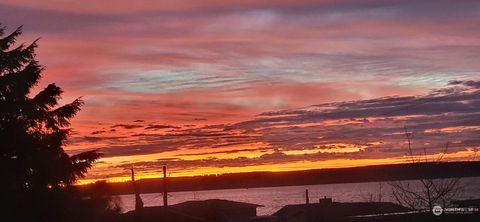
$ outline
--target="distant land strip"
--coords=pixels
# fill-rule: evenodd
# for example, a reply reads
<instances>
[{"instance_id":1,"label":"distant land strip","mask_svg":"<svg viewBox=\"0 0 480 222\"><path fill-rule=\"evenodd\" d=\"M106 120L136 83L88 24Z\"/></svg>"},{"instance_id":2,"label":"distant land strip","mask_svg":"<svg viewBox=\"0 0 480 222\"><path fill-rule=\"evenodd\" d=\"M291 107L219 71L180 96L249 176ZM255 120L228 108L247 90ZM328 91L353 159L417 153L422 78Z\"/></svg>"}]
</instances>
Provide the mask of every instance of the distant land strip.
<instances>
[{"instance_id":1,"label":"distant land strip","mask_svg":"<svg viewBox=\"0 0 480 222\"><path fill-rule=\"evenodd\" d=\"M425 178L480 177L480 161L470 161L466 162L417 163L413 164L398 164L330 169L320 169L284 172L255 172L200 176L186 177L175 177L167 178L167 192L210 190L244 188L284 186L325 184L346 183L373 182L403 180L411 180ZM110 194L116 195L133 193L132 182L116 182L112 183L101 184L103 190ZM152 179L142 179L137 181L138 186L140 187L141 193L154 193L163 192L162 188L163 178L156 178ZM78 186L82 192L94 192L95 188L101 185L99 183Z\"/></svg>"}]
</instances>

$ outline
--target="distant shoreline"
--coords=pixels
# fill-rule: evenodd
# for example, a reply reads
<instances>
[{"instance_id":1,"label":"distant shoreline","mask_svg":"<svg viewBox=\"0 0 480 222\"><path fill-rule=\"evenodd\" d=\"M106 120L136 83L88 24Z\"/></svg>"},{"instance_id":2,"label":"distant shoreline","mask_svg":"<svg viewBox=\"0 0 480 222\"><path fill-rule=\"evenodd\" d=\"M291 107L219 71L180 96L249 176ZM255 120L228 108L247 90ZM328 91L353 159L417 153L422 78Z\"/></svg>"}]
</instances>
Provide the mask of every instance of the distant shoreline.
<instances>
[{"instance_id":1,"label":"distant shoreline","mask_svg":"<svg viewBox=\"0 0 480 222\"><path fill-rule=\"evenodd\" d=\"M167 179L168 188L167 192L193 191L231 189L254 188L284 186L312 185L323 184L350 183L373 182L378 182L400 180L411 180L423 178L475 177L480 176L480 161L471 161L467 162L457 162L402 164L382 165L329 169L320 169L284 172L261 172L239 173L203 176L183 177L173 177ZM155 178L153 179L142 179L137 181L142 193L157 193L162 192L162 178ZM116 182L114 183L106 183L102 189L106 188L107 192L114 195L130 194L134 193L130 182ZM86 185L77 185L82 192L89 193L94 190L96 184L90 184Z\"/></svg>"}]
</instances>

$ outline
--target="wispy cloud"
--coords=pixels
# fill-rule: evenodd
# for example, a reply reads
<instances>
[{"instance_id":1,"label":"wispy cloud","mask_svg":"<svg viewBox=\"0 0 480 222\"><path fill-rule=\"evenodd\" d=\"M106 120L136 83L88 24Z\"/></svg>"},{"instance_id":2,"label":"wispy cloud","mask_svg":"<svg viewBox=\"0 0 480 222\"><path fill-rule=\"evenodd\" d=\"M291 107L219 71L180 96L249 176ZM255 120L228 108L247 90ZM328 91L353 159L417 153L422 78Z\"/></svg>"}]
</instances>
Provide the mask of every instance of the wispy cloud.
<instances>
[{"instance_id":1,"label":"wispy cloud","mask_svg":"<svg viewBox=\"0 0 480 222\"><path fill-rule=\"evenodd\" d=\"M153 171L163 164L168 164L174 172L183 172L195 169L258 166L264 166L308 161L313 162L341 159L372 159L401 158L407 154L405 133L414 134L413 151L417 154L435 155L444 152L448 143L447 152L456 158L471 158L480 148L480 139L476 138L480 130L480 88L477 81L451 81L448 86L439 90L432 90L430 94L418 96L400 96L342 102L324 103L301 108L276 111L262 113L250 120L229 124L208 125L199 127L187 127L153 124L148 125L163 130L170 130L160 132L143 129L128 128L127 136L131 141L142 142L142 144L118 145L108 145L101 149L109 158L128 156L148 155L170 157L145 161L136 161L136 166L145 171ZM84 137L79 141L96 142L100 138ZM124 165L111 163L121 170ZM104 140L115 140L119 139L105 136ZM464 152L463 156L456 154Z\"/></svg>"},{"instance_id":2,"label":"wispy cloud","mask_svg":"<svg viewBox=\"0 0 480 222\"><path fill-rule=\"evenodd\" d=\"M344 146L353 152L341 155L371 158L402 155L405 128L415 132L417 148L427 147L434 153L448 140L455 151L478 147L475 135L478 131L478 86L477 77L480 67L477 57L480 52L480 27L479 2L467 0L422 0L418 1L382 0L329 0L233 1L211 0L206 1L180 0L173 4L162 1L84 1L80 3L68 1L40 1L19 0L0 3L1 23L11 28L24 24L25 34L20 41L30 41L41 36L38 59L47 67L41 86L53 81L65 89L64 99L70 100L82 95L87 103L73 125L78 132L67 146L69 153L91 148L101 148L108 158L125 158L138 163L137 155L146 155L152 161L153 156L161 154L184 161L192 159L218 158L212 162L220 166L225 159L231 159L231 163L260 164L268 157L280 163L285 159L296 161L318 152L325 156L336 156L325 150L340 150ZM244 160L247 151L227 152L244 149L259 148ZM199 160L190 160L189 167L205 164ZM113 161L100 167L114 166L118 161Z\"/></svg>"}]
</instances>

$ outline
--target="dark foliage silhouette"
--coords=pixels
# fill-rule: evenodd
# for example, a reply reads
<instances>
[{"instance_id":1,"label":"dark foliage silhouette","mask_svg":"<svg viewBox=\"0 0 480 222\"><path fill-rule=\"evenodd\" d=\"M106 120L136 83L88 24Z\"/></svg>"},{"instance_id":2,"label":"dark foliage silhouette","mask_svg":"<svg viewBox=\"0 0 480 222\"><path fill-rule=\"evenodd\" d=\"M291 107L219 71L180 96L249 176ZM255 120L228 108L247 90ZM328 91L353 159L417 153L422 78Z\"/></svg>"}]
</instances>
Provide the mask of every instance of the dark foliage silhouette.
<instances>
[{"instance_id":1,"label":"dark foliage silhouette","mask_svg":"<svg viewBox=\"0 0 480 222\"><path fill-rule=\"evenodd\" d=\"M90 151L71 156L66 153L62 147L71 131L68 127L71 119L77 114L83 102L80 98L66 105L59 106L62 90L53 83L49 85L35 95L31 95L34 87L39 83L44 69L35 58L35 50L37 46L37 40L28 45L22 44L14 46L17 38L22 32L22 27L18 28L9 35L5 35L5 27L0 26L0 168L2 180L0 189L3 194L2 200L7 206L3 208L7 215L12 215L16 217L15 221L25 220L34 221L77 221L85 217L88 207L71 185L79 178L83 177L87 171L101 155L96 151Z\"/></svg>"}]
</instances>

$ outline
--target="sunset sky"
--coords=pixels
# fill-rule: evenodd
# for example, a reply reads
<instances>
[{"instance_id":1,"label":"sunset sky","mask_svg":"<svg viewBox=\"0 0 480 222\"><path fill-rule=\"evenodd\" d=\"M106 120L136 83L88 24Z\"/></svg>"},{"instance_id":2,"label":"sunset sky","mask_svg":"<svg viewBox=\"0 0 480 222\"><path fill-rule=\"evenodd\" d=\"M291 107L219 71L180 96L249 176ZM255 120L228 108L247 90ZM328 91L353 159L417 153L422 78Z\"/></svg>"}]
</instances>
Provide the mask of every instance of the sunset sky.
<instances>
[{"instance_id":1,"label":"sunset sky","mask_svg":"<svg viewBox=\"0 0 480 222\"><path fill-rule=\"evenodd\" d=\"M171 176L182 176L255 171L280 171L353 166L405 162L407 153L406 132L412 133L414 153L421 155L426 149L428 158L436 158L449 145L443 160L475 160L480 146L480 1L474 0L344 0L287 0L271 1L249 0L185 0L165 1L143 0L85 0L81 1L47 0L38 1L20 0L10 1L0 0L0 22L10 32L22 24L25 33L18 41L28 43L40 37L37 58L46 69L38 91L53 81L65 90L62 102L67 103L80 96L86 101L82 110L72 122L73 134L64 148L71 154L98 148L104 155L81 184L100 179L116 181L128 179L128 169L134 164L140 178L159 177L162 165L167 164Z\"/></svg>"}]
</instances>

